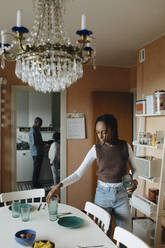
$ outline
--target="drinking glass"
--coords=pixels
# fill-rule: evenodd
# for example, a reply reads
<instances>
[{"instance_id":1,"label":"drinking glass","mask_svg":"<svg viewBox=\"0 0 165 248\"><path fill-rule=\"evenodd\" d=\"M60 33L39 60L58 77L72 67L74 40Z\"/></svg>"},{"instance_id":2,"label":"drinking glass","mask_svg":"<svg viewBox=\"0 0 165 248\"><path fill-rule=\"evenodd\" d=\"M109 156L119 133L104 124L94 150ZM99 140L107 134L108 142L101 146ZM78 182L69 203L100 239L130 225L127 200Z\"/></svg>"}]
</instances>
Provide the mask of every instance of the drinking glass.
<instances>
[{"instance_id":1,"label":"drinking glass","mask_svg":"<svg viewBox=\"0 0 165 248\"><path fill-rule=\"evenodd\" d=\"M130 195L133 193L128 191L132 188L132 176L129 174L125 174L127 175L123 176L122 180L123 184L124 187L127 192L128 196L132 196Z\"/></svg>"},{"instance_id":2,"label":"drinking glass","mask_svg":"<svg viewBox=\"0 0 165 248\"><path fill-rule=\"evenodd\" d=\"M19 202L13 202L12 205L12 216L13 218L17 218L21 216L20 215L21 203Z\"/></svg>"},{"instance_id":3,"label":"drinking glass","mask_svg":"<svg viewBox=\"0 0 165 248\"><path fill-rule=\"evenodd\" d=\"M49 219L50 221L54 221L57 220L58 208L58 201L56 196L52 196L50 200L50 204L48 206Z\"/></svg>"},{"instance_id":4,"label":"drinking glass","mask_svg":"<svg viewBox=\"0 0 165 248\"><path fill-rule=\"evenodd\" d=\"M30 220L30 206L27 204L23 204L21 207L21 217L22 221L26 222Z\"/></svg>"}]
</instances>

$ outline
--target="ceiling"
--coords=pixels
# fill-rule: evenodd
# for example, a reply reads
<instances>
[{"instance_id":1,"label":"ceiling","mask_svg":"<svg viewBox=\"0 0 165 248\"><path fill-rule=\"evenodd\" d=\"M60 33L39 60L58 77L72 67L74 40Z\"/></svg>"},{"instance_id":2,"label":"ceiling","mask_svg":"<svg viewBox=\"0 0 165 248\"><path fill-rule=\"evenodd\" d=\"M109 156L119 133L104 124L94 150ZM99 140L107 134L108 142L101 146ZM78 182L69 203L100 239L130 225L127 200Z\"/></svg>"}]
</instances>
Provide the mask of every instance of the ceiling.
<instances>
[{"instance_id":1,"label":"ceiling","mask_svg":"<svg viewBox=\"0 0 165 248\"><path fill-rule=\"evenodd\" d=\"M65 28L72 41L76 40L75 31L81 28L81 14L86 14L87 29L94 31L93 32L96 39L97 59L97 65L114 66L122 66L127 67L136 65L136 50L148 43L157 38L165 33L165 0L66 0L67 2L65 18ZM22 25L31 29L33 23L32 6L32 0L1 0L0 17L0 30L5 29L10 30L12 26L15 26L16 22L16 9L23 9L22 20Z\"/></svg>"}]
</instances>

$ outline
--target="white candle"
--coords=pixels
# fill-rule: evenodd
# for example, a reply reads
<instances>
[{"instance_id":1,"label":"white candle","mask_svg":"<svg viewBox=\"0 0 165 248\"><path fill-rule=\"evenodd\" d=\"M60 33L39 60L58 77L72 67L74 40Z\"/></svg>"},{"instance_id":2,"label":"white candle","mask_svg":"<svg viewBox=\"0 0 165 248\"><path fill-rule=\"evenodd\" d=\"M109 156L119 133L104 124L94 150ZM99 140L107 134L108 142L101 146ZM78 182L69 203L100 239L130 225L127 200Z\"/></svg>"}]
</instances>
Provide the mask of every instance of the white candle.
<instances>
[{"instance_id":1,"label":"white candle","mask_svg":"<svg viewBox=\"0 0 165 248\"><path fill-rule=\"evenodd\" d=\"M17 10L17 21L16 25L17 27L21 27L21 10Z\"/></svg>"},{"instance_id":2,"label":"white candle","mask_svg":"<svg viewBox=\"0 0 165 248\"><path fill-rule=\"evenodd\" d=\"M85 14L82 14L81 17L81 30L85 29L86 27L86 18Z\"/></svg>"},{"instance_id":3,"label":"white candle","mask_svg":"<svg viewBox=\"0 0 165 248\"><path fill-rule=\"evenodd\" d=\"M5 41L4 30L1 30L1 45L3 48Z\"/></svg>"}]
</instances>

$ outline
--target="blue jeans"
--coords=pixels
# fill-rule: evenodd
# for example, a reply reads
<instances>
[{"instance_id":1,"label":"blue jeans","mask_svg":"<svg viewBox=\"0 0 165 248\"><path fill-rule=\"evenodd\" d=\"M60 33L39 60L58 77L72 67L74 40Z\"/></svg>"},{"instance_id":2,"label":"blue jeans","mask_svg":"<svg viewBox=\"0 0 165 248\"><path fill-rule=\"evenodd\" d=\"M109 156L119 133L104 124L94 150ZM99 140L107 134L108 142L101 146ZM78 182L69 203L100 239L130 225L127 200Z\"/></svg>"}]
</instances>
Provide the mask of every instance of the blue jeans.
<instances>
[{"instance_id":1,"label":"blue jeans","mask_svg":"<svg viewBox=\"0 0 165 248\"><path fill-rule=\"evenodd\" d=\"M117 225L129 231L132 231L132 224L130 210L128 198L127 193L123 186L124 185L115 188L113 187L105 187L101 185L100 184L98 180L97 189L96 187L95 201L94 201L96 205L98 205L103 208L107 211L112 215L114 215L115 219Z\"/></svg>"}]
</instances>

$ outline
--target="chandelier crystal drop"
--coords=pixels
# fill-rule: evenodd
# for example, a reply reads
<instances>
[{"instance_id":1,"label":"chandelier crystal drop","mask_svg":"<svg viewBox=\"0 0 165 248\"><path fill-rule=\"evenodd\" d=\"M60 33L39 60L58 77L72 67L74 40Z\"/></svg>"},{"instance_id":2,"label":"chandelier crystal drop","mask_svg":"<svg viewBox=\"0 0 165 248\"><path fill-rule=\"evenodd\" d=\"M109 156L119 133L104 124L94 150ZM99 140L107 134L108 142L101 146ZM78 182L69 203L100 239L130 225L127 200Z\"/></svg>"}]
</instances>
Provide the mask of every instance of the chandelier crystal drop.
<instances>
[{"instance_id":1,"label":"chandelier crystal drop","mask_svg":"<svg viewBox=\"0 0 165 248\"><path fill-rule=\"evenodd\" d=\"M1 56L1 67L5 67L5 59L10 61L15 59L16 63L15 74L19 78L24 82L35 88L35 90L43 92L55 92L63 90L83 76L83 64L90 62L91 60L94 67L95 59L95 51L91 46L91 35L93 33L85 28L84 14L83 17L82 29L76 32L80 36L78 41L75 46L71 42L65 31L63 18L66 0L34 0L33 7L34 5L34 23L31 31L25 39L24 33L28 33L28 29L20 25L20 12L17 13L17 26L13 27L12 30L15 34L11 44L5 43L5 37L8 33L1 31L1 48L0 52Z\"/></svg>"}]
</instances>

